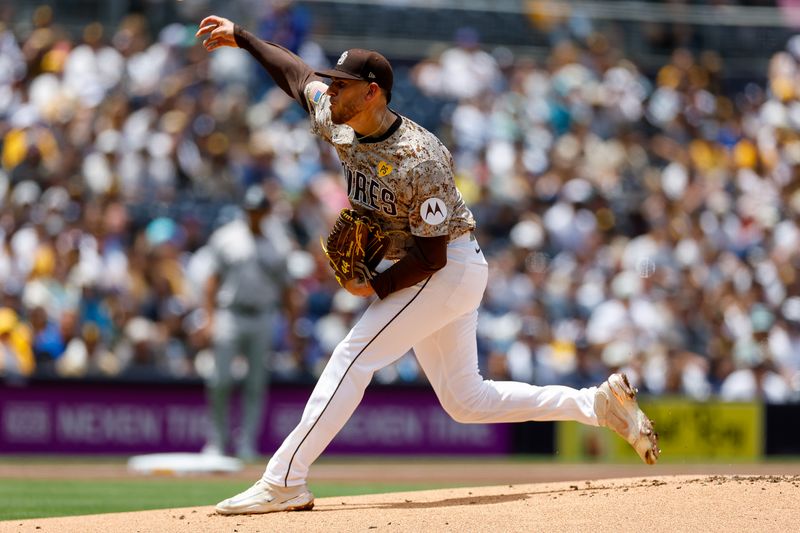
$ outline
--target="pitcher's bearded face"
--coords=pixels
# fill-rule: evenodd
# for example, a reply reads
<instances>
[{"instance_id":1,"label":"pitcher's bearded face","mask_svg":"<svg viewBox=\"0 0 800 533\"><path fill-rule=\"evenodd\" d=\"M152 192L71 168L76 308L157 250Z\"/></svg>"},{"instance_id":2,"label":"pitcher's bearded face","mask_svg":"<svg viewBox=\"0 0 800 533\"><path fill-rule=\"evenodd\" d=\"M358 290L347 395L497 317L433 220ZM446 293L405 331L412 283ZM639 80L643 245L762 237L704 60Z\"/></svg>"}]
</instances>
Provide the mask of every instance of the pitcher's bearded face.
<instances>
[{"instance_id":1,"label":"pitcher's bearded face","mask_svg":"<svg viewBox=\"0 0 800 533\"><path fill-rule=\"evenodd\" d=\"M351 102L350 103L342 102L339 106L331 105L331 119L333 123L338 125L346 123L356 116L360 110L357 105Z\"/></svg>"},{"instance_id":2,"label":"pitcher's bearded face","mask_svg":"<svg viewBox=\"0 0 800 533\"><path fill-rule=\"evenodd\" d=\"M331 98L331 119L334 124L344 124L351 120L363 109L364 97L368 91L370 85L366 82L355 80L333 79L327 93Z\"/></svg>"}]
</instances>

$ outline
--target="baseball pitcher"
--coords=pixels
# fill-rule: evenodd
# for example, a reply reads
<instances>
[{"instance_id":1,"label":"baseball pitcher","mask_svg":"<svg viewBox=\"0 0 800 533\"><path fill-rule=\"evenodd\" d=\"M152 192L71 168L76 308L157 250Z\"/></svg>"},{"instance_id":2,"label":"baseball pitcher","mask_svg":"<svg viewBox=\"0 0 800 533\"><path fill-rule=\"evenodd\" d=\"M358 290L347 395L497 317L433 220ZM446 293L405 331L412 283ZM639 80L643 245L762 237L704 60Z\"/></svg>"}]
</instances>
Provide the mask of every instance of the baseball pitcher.
<instances>
[{"instance_id":1,"label":"baseball pitcher","mask_svg":"<svg viewBox=\"0 0 800 533\"><path fill-rule=\"evenodd\" d=\"M353 413L374 373L398 359L412 348L444 409L461 423L490 423L557 420L573 420L590 425L610 427L628 441L646 463L655 464L660 450L650 421L639 408L633 390L624 375L616 374L597 387L578 390L562 386L534 386L526 383L485 381L479 373L476 334L478 310L487 281L488 265L473 232L475 221L454 183L452 157L444 145L430 132L388 107L392 97L393 71L385 57L374 51L353 48L341 54L334 68L317 73L289 50L260 40L229 20L212 15L202 20L197 35L209 52L223 46L244 48L267 70L278 86L308 111L314 132L334 147L341 161L351 208L375 221L390 239L383 255L391 267L346 279L337 272L337 278L347 291L362 297L377 296L354 327L335 349L309 399L301 419L270 460L262 477L251 488L216 505L219 514L263 513L313 508L314 498L305 484L309 468Z\"/></svg>"}]
</instances>

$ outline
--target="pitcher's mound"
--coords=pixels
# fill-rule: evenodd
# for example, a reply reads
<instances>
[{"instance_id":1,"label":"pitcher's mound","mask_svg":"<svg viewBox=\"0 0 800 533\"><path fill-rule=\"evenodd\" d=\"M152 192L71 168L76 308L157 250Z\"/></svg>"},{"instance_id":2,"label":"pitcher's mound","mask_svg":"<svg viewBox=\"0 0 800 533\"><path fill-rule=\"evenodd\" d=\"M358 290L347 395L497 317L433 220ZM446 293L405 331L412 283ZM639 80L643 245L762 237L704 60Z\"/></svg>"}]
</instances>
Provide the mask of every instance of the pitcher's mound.
<instances>
[{"instance_id":1,"label":"pitcher's mound","mask_svg":"<svg viewBox=\"0 0 800 533\"><path fill-rule=\"evenodd\" d=\"M317 499L314 511L280 513L265 515L223 516L214 514L213 507L187 508L61 518L18 520L0 523L0 530L37 533L112 532L168 533L213 531L242 533L271 531L292 532L450 531L459 533L486 531L520 532L543 531L644 531L650 532L703 531L792 531L800 521L800 476L715 476L652 477L467 488Z\"/></svg>"}]
</instances>

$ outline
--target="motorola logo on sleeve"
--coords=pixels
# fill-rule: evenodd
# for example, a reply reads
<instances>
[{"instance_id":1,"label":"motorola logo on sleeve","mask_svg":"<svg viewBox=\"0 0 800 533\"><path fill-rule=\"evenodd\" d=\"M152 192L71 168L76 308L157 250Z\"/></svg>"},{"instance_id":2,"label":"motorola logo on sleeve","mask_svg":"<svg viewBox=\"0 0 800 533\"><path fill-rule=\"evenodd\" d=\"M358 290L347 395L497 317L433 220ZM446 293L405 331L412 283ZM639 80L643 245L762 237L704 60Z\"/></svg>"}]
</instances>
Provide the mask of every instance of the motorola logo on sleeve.
<instances>
[{"instance_id":1,"label":"motorola logo on sleeve","mask_svg":"<svg viewBox=\"0 0 800 533\"><path fill-rule=\"evenodd\" d=\"M447 217L447 209L445 204L441 199L433 197L435 198L430 198L423 202L420 209L420 213L423 220L426 223L433 226L438 225L445 221Z\"/></svg>"}]
</instances>

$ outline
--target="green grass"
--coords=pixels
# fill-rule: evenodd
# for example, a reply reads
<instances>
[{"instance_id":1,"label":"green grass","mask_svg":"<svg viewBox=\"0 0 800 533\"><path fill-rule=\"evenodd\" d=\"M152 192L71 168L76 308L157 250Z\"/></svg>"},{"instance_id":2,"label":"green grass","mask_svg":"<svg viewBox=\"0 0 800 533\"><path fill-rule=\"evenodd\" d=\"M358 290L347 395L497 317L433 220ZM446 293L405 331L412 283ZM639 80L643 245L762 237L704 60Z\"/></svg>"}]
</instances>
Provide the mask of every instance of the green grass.
<instances>
[{"instance_id":1,"label":"green grass","mask_svg":"<svg viewBox=\"0 0 800 533\"><path fill-rule=\"evenodd\" d=\"M206 506L212 505L245 489L250 485L250 480L180 479L158 479L110 481L88 481L0 479L0 520L8 520L119 512L179 507ZM364 494L432 489L452 486L452 484L394 484L371 483L367 484L313 483L310 488L316 497L342 496Z\"/></svg>"}]
</instances>

